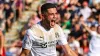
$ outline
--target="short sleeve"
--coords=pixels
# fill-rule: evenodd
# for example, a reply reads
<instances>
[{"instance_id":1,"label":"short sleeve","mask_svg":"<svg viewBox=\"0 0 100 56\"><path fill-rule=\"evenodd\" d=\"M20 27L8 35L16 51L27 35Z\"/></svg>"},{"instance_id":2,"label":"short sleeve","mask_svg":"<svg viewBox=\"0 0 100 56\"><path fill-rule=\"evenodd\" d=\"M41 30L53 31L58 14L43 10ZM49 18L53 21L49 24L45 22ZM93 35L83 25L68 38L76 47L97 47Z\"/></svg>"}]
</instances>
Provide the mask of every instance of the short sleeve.
<instances>
[{"instance_id":1,"label":"short sleeve","mask_svg":"<svg viewBox=\"0 0 100 56\"><path fill-rule=\"evenodd\" d=\"M27 30L23 40L22 47L22 48L26 49L31 50L32 46L32 38L31 40L32 36L33 35L31 35L29 30Z\"/></svg>"},{"instance_id":2,"label":"short sleeve","mask_svg":"<svg viewBox=\"0 0 100 56\"><path fill-rule=\"evenodd\" d=\"M67 39L68 36L65 36L65 35L63 31L59 25L57 28L59 36L58 44L63 45L64 45L68 44Z\"/></svg>"},{"instance_id":3,"label":"short sleeve","mask_svg":"<svg viewBox=\"0 0 100 56\"><path fill-rule=\"evenodd\" d=\"M58 44L59 43L61 45L66 45L67 43L67 39L64 34L60 37L59 38Z\"/></svg>"}]
</instances>

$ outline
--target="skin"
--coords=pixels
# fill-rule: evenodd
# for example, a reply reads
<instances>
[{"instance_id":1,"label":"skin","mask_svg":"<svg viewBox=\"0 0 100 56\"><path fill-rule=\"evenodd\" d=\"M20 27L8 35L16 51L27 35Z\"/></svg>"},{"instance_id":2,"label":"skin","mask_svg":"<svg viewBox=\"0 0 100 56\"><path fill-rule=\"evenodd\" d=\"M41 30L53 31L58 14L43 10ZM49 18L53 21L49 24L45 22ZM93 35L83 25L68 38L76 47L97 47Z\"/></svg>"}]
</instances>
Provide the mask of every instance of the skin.
<instances>
[{"instance_id":1,"label":"skin","mask_svg":"<svg viewBox=\"0 0 100 56\"><path fill-rule=\"evenodd\" d=\"M87 26L88 25L84 23L86 22L81 22L81 23L88 32L90 33L94 30L92 30ZM97 34L97 36L100 36L100 26L98 26L96 30Z\"/></svg>"},{"instance_id":2,"label":"skin","mask_svg":"<svg viewBox=\"0 0 100 56\"><path fill-rule=\"evenodd\" d=\"M44 13L43 16L44 19L41 21L41 25L46 29L49 30L54 27L56 23L55 22L57 19L57 13L58 15L56 8L50 8L46 10L48 11ZM74 53L71 49L68 44L67 45L63 45L61 46L66 54L66 55L71 56L77 56L76 53ZM19 56L28 56L28 55L30 51L26 49L23 49L21 55Z\"/></svg>"},{"instance_id":3,"label":"skin","mask_svg":"<svg viewBox=\"0 0 100 56\"><path fill-rule=\"evenodd\" d=\"M10 20L13 19L14 15L14 14L15 13L11 12L9 17L7 18L7 22L9 29L11 26L12 25ZM5 4L5 8L8 9L10 9L10 6L7 4Z\"/></svg>"},{"instance_id":4,"label":"skin","mask_svg":"<svg viewBox=\"0 0 100 56\"><path fill-rule=\"evenodd\" d=\"M2 53L2 49L4 46L4 36L1 30L0 31L0 56Z\"/></svg>"},{"instance_id":5,"label":"skin","mask_svg":"<svg viewBox=\"0 0 100 56\"><path fill-rule=\"evenodd\" d=\"M46 18L42 20L41 23L44 28L48 30L50 30L50 28L54 27L55 23L56 25L55 21L57 20L57 13L58 15L56 8L51 8L47 10L48 11L44 13L43 16L44 17Z\"/></svg>"}]
</instances>

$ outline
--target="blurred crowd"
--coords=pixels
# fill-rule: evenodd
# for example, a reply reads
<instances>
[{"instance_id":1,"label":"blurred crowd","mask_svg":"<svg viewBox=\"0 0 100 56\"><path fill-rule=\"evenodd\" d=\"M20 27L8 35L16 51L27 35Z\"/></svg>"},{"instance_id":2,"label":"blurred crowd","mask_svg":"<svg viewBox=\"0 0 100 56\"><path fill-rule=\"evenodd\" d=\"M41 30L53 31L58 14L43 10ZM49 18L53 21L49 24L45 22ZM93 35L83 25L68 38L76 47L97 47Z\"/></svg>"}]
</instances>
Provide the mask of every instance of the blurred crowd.
<instances>
[{"instance_id":1,"label":"blurred crowd","mask_svg":"<svg viewBox=\"0 0 100 56\"><path fill-rule=\"evenodd\" d=\"M58 20L55 22L61 26L66 36L66 38L68 41L68 43L72 49L73 50L80 56L87 56L87 54L89 50L89 43L91 39L91 35L87 32L81 24L81 22L83 22L84 21L91 30L96 31L96 27L100 24L100 0L0 0L0 56L19 56L20 52L21 52L21 48L22 40L23 39L27 29L31 27L32 25L37 23L42 20L41 10L40 8L43 3L55 3L53 4L57 5L58 15ZM64 54L62 50L61 46L57 45L57 52L58 56L64 56Z\"/></svg>"}]
</instances>

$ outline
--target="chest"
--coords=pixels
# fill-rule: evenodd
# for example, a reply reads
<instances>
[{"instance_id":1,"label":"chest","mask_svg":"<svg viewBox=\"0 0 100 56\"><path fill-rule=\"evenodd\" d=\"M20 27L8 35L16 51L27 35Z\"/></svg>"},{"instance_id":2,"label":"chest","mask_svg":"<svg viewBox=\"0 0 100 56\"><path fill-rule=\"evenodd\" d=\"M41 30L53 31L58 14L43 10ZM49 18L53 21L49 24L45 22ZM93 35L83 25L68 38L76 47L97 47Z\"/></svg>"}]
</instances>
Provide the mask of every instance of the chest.
<instances>
[{"instance_id":1,"label":"chest","mask_svg":"<svg viewBox=\"0 0 100 56\"><path fill-rule=\"evenodd\" d=\"M48 31L40 31L34 34L36 36L36 40L40 40L44 42L49 42L58 40L60 36L60 33L58 32L53 31L55 30L52 30Z\"/></svg>"},{"instance_id":2,"label":"chest","mask_svg":"<svg viewBox=\"0 0 100 56\"><path fill-rule=\"evenodd\" d=\"M58 41L60 36L59 32L55 32L53 29L49 31L40 31L34 32L35 37L32 37L35 39L33 43L33 46L37 46L48 47L52 47L56 45L57 41Z\"/></svg>"}]
</instances>

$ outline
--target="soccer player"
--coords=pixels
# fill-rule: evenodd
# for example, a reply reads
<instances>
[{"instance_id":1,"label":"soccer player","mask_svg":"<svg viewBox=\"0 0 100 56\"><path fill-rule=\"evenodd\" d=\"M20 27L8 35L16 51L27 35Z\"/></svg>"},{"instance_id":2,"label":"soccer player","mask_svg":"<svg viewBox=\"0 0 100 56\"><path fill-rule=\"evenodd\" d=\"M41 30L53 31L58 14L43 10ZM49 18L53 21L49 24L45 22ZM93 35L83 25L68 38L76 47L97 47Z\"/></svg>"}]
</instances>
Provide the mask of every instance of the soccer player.
<instances>
[{"instance_id":1,"label":"soccer player","mask_svg":"<svg viewBox=\"0 0 100 56\"><path fill-rule=\"evenodd\" d=\"M43 4L41 8L42 16L43 17L42 21L38 24L33 25L30 29L28 29L24 38L22 46L22 51L20 55L21 56L57 56L56 51L56 45L57 41L60 45L62 45L63 48L65 53L67 54L65 55L72 56L77 56L76 53L74 53L71 49L68 44L65 36L63 32L63 31L60 26L55 23L57 19L57 10L55 5L50 3L45 3L47 4Z\"/></svg>"},{"instance_id":2,"label":"soccer player","mask_svg":"<svg viewBox=\"0 0 100 56\"><path fill-rule=\"evenodd\" d=\"M85 28L91 35L91 41L90 39L89 49L88 56L100 56L100 25L97 26L96 31L93 31L89 28L88 27L83 21L82 24Z\"/></svg>"}]
</instances>

